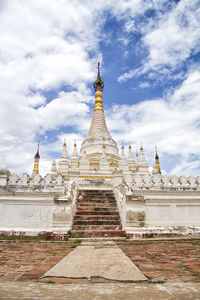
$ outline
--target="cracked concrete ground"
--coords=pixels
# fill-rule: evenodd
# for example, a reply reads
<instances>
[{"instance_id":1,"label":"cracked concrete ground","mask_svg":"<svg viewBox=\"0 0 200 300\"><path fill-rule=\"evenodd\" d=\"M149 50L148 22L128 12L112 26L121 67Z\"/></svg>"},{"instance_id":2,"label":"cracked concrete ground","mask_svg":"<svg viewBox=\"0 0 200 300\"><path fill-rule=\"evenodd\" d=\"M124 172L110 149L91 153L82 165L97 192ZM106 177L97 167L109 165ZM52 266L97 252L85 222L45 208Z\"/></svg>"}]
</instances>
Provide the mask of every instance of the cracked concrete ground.
<instances>
[{"instance_id":1,"label":"cracked concrete ground","mask_svg":"<svg viewBox=\"0 0 200 300\"><path fill-rule=\"evenodd\" d=\"M0 242L0 299L110 299L182 299L200 299L200 240L148 241L141 240L139 241L129 241L116 243L122 250L127 255L149 280L141 283L121 282L112 282L109 280L102 282L102 278L91 278L91 280L78 278L39 278L43 275L79 245L73 242L36 242L8 241Z\"/></svg>"},{"instance_id":2,"label":"cracked concrete ground","mask_svg":"<svg viewBox=\"0 0 200 300\"><path fill-rule=\"evenodd\" d=\"M95 278L99 279L102 278L107 280L126 281L146 281L147 279L142 273L135 265L113 241L108 242L84 242L70 253L66 256L51 269L42 276L45 277L55 277L78 278L89 278L87 279Z\"/></svg>"},{"instance_id":3,"label":"cracked concrete ground","mask_svg":"<svg viewBox=\"0 0 200 300\"><path fill-rule=\"evenodd\" d=\"M135 299L140 300L140 299L157 300L166 299L170 300L174 299L189 300L195 300L200 299L200 285L197 283L179 283L153 284L143 283L139 284L125 283L112 283L78 284L50 284L31 282L21 283L23 282L7 282L5 283L0 283L0 299L62 299L101 300L131 300Z\"/></svg>"}]
</instances>

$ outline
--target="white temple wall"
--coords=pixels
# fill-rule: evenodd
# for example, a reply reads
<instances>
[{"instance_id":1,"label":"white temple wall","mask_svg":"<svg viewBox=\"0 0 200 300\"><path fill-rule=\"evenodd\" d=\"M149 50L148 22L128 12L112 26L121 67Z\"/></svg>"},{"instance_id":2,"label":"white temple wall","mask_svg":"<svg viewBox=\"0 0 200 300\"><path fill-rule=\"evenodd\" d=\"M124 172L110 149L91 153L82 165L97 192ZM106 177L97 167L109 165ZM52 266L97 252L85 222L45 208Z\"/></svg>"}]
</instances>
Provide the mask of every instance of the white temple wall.
<instances>
[{"instance_id":1,"label":"white temple wall","mask_svg":"<svg viewBox=\"0 0 200 300\"><path fill-rule=\"evenodd\" d=\"M43 232L67 233L70 229L73 221L73 216L76 205L76 197L78 188L83 189L114 189L116 199L121 218L123 229L130 233L144 232L167 233L167 232L188 234L191 233L200 233L200 177L195 178L191 176L187 178L183 177L153 176L135 176L133 182L130 175L127 181L126 175L123 179L121 170L115 170L113 173L113 179L107 180L99 178L89 179L76 179L77 182L67 179L60 175L53 178L48 174L43 178L37 174L31 179L26 173L20 179L16 174L9 175L5 175L5 180L1 182L0 189L0 232L12 232L16 233L23 232L34 235Z\"/></svg>"},{"instance_id":2,"label":"white temple wall","mask_svg":"<svg viewBox=\"0 0 200 300\"><path fill-rule=\"evenodd\" d=\"M27 193L29 194L11 195L0 195L0 232L9 232L13 231L17 234L21 233L26 232L26 234L34 235L44 231L45 232L52 231L53 216L54 206L54 196L49 194L35 194Z\"/></svg>"},{"instance_id":3,"label":"white temple wall","mask_svg":"<svg viewBox=\"0 0 200 300\"><path fill-rule=\"evenodd\" d=\"M170 199L164 199L160 197L151 198L147 200L145 205L146 219L146 224L151 225L149 226L159 225L188 226L189 224L192 226L200 226L200 196L197 200L195 196L188 197L185 199L178 196L173 199L174 197Z\"/></svg>"},{"instance_id":4,"label":"white temple wall","mask_svg":"<svg viewBox=\"0 0 200 300\"><path fill-rule=\"evenodd\" d=\"M63 178L60 174L53 180L47 175L41 185L37 180L37 173L31 181L22 182L25 184L18 184L19 180L14 182L14 176L11 177L13 181L7 180L4 184L0 186L0 234L17 235L36 235L46 233L51 233L66 234L71 227L77 194L77 183L68 180L63 183Z\"/></svg>"},{"instance_id":5,"label":"white temple wall","mask_svg":"<svg viewBox=\"0 0 200 300\"><path fill-rule=\"evenodd\" d=\"M127 197L126 214L126 229L128 233L147 231L157 233L181 233L186 234L195 233L200 233L200 191L189 191L185 192L177 191L179 192L171 191L135 191L136 197L132 196ZM136 199L142 195L145 199Z\"/></svg>"}]
</instances>

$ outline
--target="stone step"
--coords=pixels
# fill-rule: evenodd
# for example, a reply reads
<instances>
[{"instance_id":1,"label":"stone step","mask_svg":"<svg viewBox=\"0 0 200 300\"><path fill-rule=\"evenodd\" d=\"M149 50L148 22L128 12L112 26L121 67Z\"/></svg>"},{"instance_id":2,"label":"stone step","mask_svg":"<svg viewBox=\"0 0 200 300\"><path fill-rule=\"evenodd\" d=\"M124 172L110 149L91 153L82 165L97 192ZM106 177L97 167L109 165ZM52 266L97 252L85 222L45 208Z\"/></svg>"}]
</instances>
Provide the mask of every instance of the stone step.
<instances>
[{"instance_id":1,"label":"stone step","mask_svg":"<svg viewBox=\"0 0 200 300\"><path fill-rule=\"evenodd\" d=\"M83 198L94 199L92 198L98 199L96 198L103 199L109 199L113 200L115 199L114 195L109 194L111 195L106 194L108 195L104 194L98 194L94 193L96 194L80 194L79 193L78 198Z\"/></svg>"},{"instance_id":2,"label":"stone step","mask_svg":"<svg viewBox=\"0 0 200 300\"><path fill-rule=\"evenodd\" d=\"M97 204L107 204L116 205L116 201L100 200L99 199L95 200L87 200L89 199L82 200L78 199L77 202L77 204L92 204L90 205Z\"/></svg>"},{"instance_id":3,"label":"stone step","mask_svg":"<svg viewBox=\"0 0 200 300\"><path fill-rule=\"evenodd\" d=\"M83 208L89 208L87 209L92 208L96 208L94 207L98 208L96 207L103 208L112 208L110 209L116 208L116 205L111 205L110 203L104 204L106 203L97 203L93 204L89 203L77 203L77 207L76 205L77 209L80 207L81 208L85 207Z\"/></svg>"},{"instance_id":4,"label":"stone step","mask_svg":"<svg viewBox=\"0 0 200 300\"><path fill-rule=\"evenodd\" d=\"M100 231L105 230L122 230L122 226L120 224L118 225L74 225L72 226L72 230L102 230Z\"/></svg>"},{"instance_id":5,"label":"stone step","mask_svg":"<svg viewBox=\"0 0 200 300\"><path fill-rule=\"evenodd\" d=\"M102 205L117 206L117 203L116 202L104 201L93 201L81 200L83 201L78 200L76 203L78 204L76 205L95 205L93 206L97 205L101 205L102 207Z\"/></svg>"},{"instance_id":6,"label":"stone step","mask_svg":"<svg viewBox=\"0 0 200 300\"><path fill-rule=\"evenodd\" d=\"M74 221L77 220L91 220L95 221L96 220L100 221L109 220L115 220L120 222L120 218L119 216L111 215L105 215L107 216L103 215L98 216L94 215L96 216L92 215L75 215L74 217Z\"/></svg>"},{"instance_id":7,"label":"stone step","mask_svg":"<svg viewBox=\"0 0 200 300\"><path fill-rule=\"evenodd\" d=\"M77 230L71 230L71 233L72 237L104 237L119 237L125 235L125 231L121 230L105 230L107 231L101 230L83 230L85 231Z\"/></svg>"},{"instance_id":8,"label":"stone step","mask_svg":"<svg viewBox=\"0 0 200 300\"><path fill-rule=\"evenodd\" d=\"M116 220L105 220L101 221L93 220L75 220L73 224L74 225L120 225L120 222Z\"/></svg>"},{"instance_id":9,"label":"stone step","mask_svg":"<svg viewBox=\"0 0 200 300\"><path fill-rule=\"evenodd\" d=\"M76 212L74 218L71 233L73 237L85 238L90 237L120 237L126 233L122 229L121 221L120 219L116 201L114 195L112 191L100 190L80 190L77 199L76 208Z\"/></svg>"},{"instance_id":10,"label":"stone step","mask_svg":"<svg viewBox=\"0 0 200 300\"><path fill-rule=\"evenodd\" d=\"M78 206L76 211L79 212L83 211L98 212L118 212L116 207L92 207L94 206L88 207L82 207Z\"/></svg>"},{"instance_id":11,"label":"stone step","mask_svg":"<svg viewBox=\"0 0 200 300\"><path fill-rule=\"evenodd\" d=\"M119 216L119 215L118 211L94 211L96 212L90 211L78 211L77 210L76 215L92 215L96 216L100 215L98 216L103 215L112 215Z\"/></svg>"},{"instance_id":12,"label":"stone step","mask_svg":"<svg viewBox=\"0 0 200 300\"><path fill-rule=\"evenodd\" d=\"M101 190L96 189L92 190L79 190L79 193L94 194L92 193L105 194L113 194L113 191L111 190Z\"/></svg>"},{"instance_id":13,"label":"stone step","mask_svg":"<svg viewBox=\"0 0 200 300\"><path fill-rule=\"evenodd\" d=\"M86 211L93 212L95 214L97 212L117 212L118 214L118 211L115 206L114 208L112 207L92 207L88 206L86 207L77 207L76 212L82 212Z\"/></svg>"},{"instance_id":14,"label":"stone step","mask_svg":"<svg viewBox=\"0 0 200 300\"><path fill-rule=\"evenodd\" d=\"M82 197L88 196L86 197L91 197L95 196L96 198L96 196L101 197L114 197L114 194L112 193L79 193L78 196L84 196Z\"/></svg>"},{"instance_id":15,"label":"stone step","mask_svg":"<svg viewBox=\"0 0 200 300\"><path fill-rule=\"evenodd\" d=\"M79 201L83 200L81 201L97 201L97 202L101 201L104 202L102 201L116 202L115 198L105 197L77 197L78 202Z\"/></svg>"}]
</instances>

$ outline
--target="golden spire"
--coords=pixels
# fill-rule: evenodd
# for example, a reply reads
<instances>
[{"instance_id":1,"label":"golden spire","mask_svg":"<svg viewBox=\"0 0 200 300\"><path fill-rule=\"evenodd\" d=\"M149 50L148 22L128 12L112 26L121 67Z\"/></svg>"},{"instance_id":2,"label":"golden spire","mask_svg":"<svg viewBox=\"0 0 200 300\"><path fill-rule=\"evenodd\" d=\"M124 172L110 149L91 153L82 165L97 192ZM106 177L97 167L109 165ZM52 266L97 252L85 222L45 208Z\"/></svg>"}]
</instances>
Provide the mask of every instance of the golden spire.
<instances>
[{"instance_id":1,"label":"golden spire","mask_svg":"<svg viewBox=\"0 0 200 300\"><path fill-rule=\"evenodd\" d=\"M33 171L33 175L36 175L34 174L39 173L39 161L40 157L39 152L39 142L38 144L38 148L36 153L34 157L35 158Z\"/></svg>"},{"instance_id":2,"label":"golden spire","mask_svg":"<svg viewBox=\"0 0 200 300\"><path fill-rule=\"evenodd\" d=\"M95 106L94 111L99 110L103 111L103 109L102 94L104 86L104 82L101 80L100 71L100 62L98 62L98 66L97 68L98 70L97 79L94 83L95 95Z\"/></svg>"},{"instance_id":3,"label":"golden spire","mask_svg":"<svg viewBox=\"0 0 200 300\"><path fill-rule=\"evenodd\" d=\"M161 173L160 169L160 165L159 158L157 151L157 147L155 146L156 153L155 158L155 166L159 174L160 173Z\"/></svg>"}]
</instances>

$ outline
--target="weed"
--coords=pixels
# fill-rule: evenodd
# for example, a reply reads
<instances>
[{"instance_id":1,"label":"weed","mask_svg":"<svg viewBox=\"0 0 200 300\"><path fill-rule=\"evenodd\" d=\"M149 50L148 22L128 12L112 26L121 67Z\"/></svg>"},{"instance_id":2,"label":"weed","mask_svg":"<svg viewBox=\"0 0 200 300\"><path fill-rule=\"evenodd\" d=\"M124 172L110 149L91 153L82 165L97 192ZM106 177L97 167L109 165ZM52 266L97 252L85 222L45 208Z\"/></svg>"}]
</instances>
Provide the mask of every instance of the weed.
<instances>
[{"instance_id":1,"label":"weed","mask_svg":"<svg viewBox=\"0 0 200 300\"><path fill-rule=\"evenodd\" d=\"M192 276L196 277L200 277L200 274L193 273Z\"/></svg>"},{"instance_id":2,"label":"weed","mask_svg":"<svg viewBox=\"0 0 200 300\"><path fill-rule=\"evenodd\" d=\"M15 240L18 241L37 241L46 240L46 236L42 235L36 236L26 236L14 235L10 236L0 235L0 240L4 240L11 241Z\"/></svg>"},{"instance_id":3,"label":"weed","mask_svg":"<svg viewBox=\"0 0 200 300\"><path fill-rule=\"evenodd\" d=\"M72 245L71 248L75 248L79 245Z\"/></svg>"},{"instance_id":4,"label":"weed","mask_svg":"<svg viewBox=\"0 0 200 300\"><path fill-rule=\"evenodd\" d=\"M9 249L18 249L19 247L20 246L13 245L9 245Z\"/></svg>"},{"instance_id":5,"label":"weed","mask_svg":"<svg viewBox=\"0 0 200 300\"><path fill-rule=\"evenodd\" d=\"M153 278L151 276L145 275L146 276L148 280L152 280Z\"/></svg>"},{"instance_id":6,"label":"weed","mask_svg":"<svg viewBox=\"0 0 200 300\"><path fill-rule=\"evenodd\" d=\"M153 284L164 284L166 282L164 281L148 281L148 283Z\"/></svg>"},{"instance_id":7,"label":"weed","mask_svg":"<svg viewBox=\"0 0 200 300\"><path fill-rule=\"evenodd\" d=\"M81 243L81 240L80 239L76 239L74 242L75 243L79 243L77 244Z\"/></svg>"},{"instance_id":8,"label":"weed","mask_svg":"<svg viewBox=\"0 0 200 300\"><path fill-rule=\"evenodd\" d=\"M72 235L70 229L67 234L68 239L69 238L72 238Z\"/></svg>"}]
</instances>

